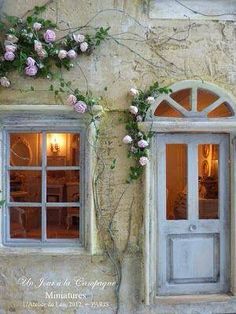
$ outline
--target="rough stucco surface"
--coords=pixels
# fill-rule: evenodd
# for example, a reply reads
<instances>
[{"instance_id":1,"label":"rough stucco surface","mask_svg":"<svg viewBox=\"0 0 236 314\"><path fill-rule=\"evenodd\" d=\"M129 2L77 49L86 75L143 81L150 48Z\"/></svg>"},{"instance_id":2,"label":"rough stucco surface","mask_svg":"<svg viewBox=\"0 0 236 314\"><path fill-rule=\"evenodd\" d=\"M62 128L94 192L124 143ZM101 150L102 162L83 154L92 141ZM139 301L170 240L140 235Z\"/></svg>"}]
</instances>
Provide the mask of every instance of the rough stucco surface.
<instances>
[{"instance_id":1,"label":"rough stucco surface","mask_svg":"<svg viewBox=\"0 0 236 314\"><path fill-rule=\"evenodd\" d=\"M127 187L125 182L129 165L126 156L126 148L121 144L121 139L125 133L122 111L128 107L127 90L133 85L143 89L155 80L163 84L169 84L186 79L198 79L214 83L236 96L235 85L236 81L235 62L236 57L235 22L200 21L195 20L189 36L185 41L171 40L162 45L159 44L173 34L173 29L187 29L189 20L150 20L141 2L137 0L99 0L95 1L81 0L57 0L59 20L69 21L71 27L85 24L98 10L115 8L122 9L157 33L159 37L148 45L142 42L127 41L128 46L159 67L155 68L127 49L111 41L104 43L90 57L80 56L79 63L87 78L90 90L97 96L102 96L106 112L101 124L102 139L100 145L105 163L109 165L113 159L117 159L116 168L109 175L109 169L105 171L100 189L102 206L108 210L110 199L116 203L123 190L127 189L115 218L115 225L117 242L120 249L125 247L128 235L128 215L131 202L134 196L128 252L124 259L122 271L123 277L120 295L121 313L199 314L222 313L236 313L236 301L214 303L213 309L209 303L186 305L160 304L150 307L143 305L143 260L141 252L143 239L143 227L142 186L140 182ZM114 289L109 287L102 291L98 289L84 289L88 300L110 302L111 308L87 308L44 308L28 309L23 307L23 301L40 302L45 302L45 289L22 288L16 282L22 276L31 277L36 281L43 277L53 280L69 278L72 282L74 277L83 276L86 280L115 281L108 259L101 256L78 255L34 254L10 254L1 248L0 257L0 313L97 313L113 313L115 304ZM1 90L0 106L13 104L34 106L42 104L55 105L55 99L48 91L37 92L37 89L47 90L50 83L42 80L19 79L15 73L12 77L14 84L12 90ZM142 33L143 29L132 19L115 11L109 11L101 14L91 22L93 26L110 26L112 34L125 32ZM21 15L35 5L44 4L43 0L0 0L0 8L11 15ZM82 90L85 89L85 80L76 66L69 72L65 73L65 77ZM36 92L21 93L19 89L31 86L35 86ZM52 5L47 14L51 18L56 18L56 6ZM67 292L67 287L55 289L55 292Z\"/></svg>"}]
</instances>

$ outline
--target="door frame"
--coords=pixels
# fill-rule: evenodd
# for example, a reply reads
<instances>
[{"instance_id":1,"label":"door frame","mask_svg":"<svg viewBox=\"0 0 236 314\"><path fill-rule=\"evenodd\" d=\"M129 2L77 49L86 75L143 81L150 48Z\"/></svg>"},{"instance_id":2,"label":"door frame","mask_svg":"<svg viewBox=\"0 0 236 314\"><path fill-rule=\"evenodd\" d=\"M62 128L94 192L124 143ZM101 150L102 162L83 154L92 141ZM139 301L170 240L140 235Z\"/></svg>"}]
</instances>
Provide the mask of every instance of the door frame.
<instances>
[{"instance_id":1,"label":"door frame","mask_svg":"<svg viewBox=\"0 0 236 314\"><path fill-rule=\"evenodd\" d=\"M165 247L167 239L173 235L175 229L180 236L178 229L180 225L184 235L196 234L187 232L186 228L193 223L199 225L199 230L201 234L206 236L206 224L211 224L209 228L215 231L219 228L220 237L219 239L221 248L224 247L219 253L220 269L220 281L216 282L206 282L199 285L199 293L220 293L219 290L228 292L229 286L229 237L229 188L229 169L225 172L225 166L229 159L229 136L226 134L198 133L180 133L171 134L163 133L156 133L155 140L155 156L157 156L157 167L154 172L155 174L155 180L157 183L155 196L156 212L156 233L157 263L156 267L157 289L158 295L164 296L183 295L190 295L195 292L195 283L189 283L175 286L169 285L166 277L168 273L166 268L167 256L165 256ZM188 219L178 220L170 220L166 219L166 200L162 196L166 188L162 183L166 177L166 159L163 155L167 144L175 144L180 143L188 145L187 154L187 165L188 199ZM219 219L212 221L203 219L199 219L196 209L198 206L197 202L198 192L198 186L189 185L189 178L193 179L197 182L198 172L198 156L197 145L206 143L219 144L219 156L221 160L219 164L219 213ZM164 230L169 230L170 225L174 227L166 236ZM191 160L191 153L194 152L196 159ZM213 233L207 231L208 236ZM227 222L227 228L224 227ZM193 167L196 169L192 172ZM192 160L192 164L188 162ZM163 247L162 243L165 243Z\"/></svg>"},{"instance_id":2,"label":"door frame","mask_svg":"<svg viewBox=\"0 0 236 314\"><path fill-rule=\"evenodd\" d=\"M236 296L236 241L233 239L236 239L236 193L234 193L236 186L236 121L230 123L230 126L228 123L221 125L221 128L216 128L208 121L207 123L198 121L189 121L173 123L161 121L163 123L155 122L143 122L139 123L139 127L143 132L152 131L155 133L193 133L199 134L197 133L229 134L229 145L230 165L229 174L230 178L229 183L230 214L229 212L230 226L229 238L230 244L230 268L229 289L233 296ZM157 263L156 258L157 253L156 246L157 241L156 240L157 233L155 232L157 224L155 197L156 187L156 180L153 174L157 166L157 162L155 154L155 134L150 143L149 164L145 167L144 184L144 229L145 237L143 250L144 258L144 296L145 304L158 303L158 298L156 286L157 284L157 271L156 267Z\"/></svg>"}]
</instances>

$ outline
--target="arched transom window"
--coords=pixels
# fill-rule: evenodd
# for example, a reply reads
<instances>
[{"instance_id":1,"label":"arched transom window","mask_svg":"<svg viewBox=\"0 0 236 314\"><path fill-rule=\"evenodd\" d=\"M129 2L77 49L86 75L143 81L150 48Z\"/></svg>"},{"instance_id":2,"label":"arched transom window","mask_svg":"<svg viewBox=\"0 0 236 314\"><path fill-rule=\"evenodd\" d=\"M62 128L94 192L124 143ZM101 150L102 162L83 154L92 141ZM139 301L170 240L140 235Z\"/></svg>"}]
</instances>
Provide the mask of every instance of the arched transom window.
<instances>
[{"instance_id":1,"label":"arched transom window","mask_svg":"<svg viewBox=\"0 0 236 314\"><path fill-rule=\"evenodd\" d=\"M224 91L212 84L205 83L198 81L185 81L174 84L171 88L173 92L168 95L161 95L151 107L147 115L147 120L152 119L175 118L224 118L235 118L235 110L232 101Z\"/></svg>"}]
</instances>

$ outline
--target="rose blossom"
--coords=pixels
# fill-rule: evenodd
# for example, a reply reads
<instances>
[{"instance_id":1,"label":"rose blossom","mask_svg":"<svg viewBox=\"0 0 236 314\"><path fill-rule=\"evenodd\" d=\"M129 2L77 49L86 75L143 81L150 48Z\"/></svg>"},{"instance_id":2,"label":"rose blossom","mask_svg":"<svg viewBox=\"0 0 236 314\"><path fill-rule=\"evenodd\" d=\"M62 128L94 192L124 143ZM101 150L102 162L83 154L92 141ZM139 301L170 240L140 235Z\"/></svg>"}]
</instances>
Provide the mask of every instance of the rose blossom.
<instances>
[{"instance_id":1,"label":"rose blossom","mask_svg":"<svg viewBox=\"0 0 236 314\"><path fill-rule=\"evenodd\" d=\"M136 153L137 152L137 148L135 146L131 146L130 149L130 150L132 153Z\"/></svg>"},{"instance_id":2,"label":"rose blossom","mask_svg":"<svg viewBox=\"0 0 236 314\"><path fill-rule=\"evenodd\" d=\"M33 65L31 66L27 66L25 69L25 74L29 76L35 76L37 74L38 70L37 66Z\"/></svg>"},{"instance_id":3,"label":"rose blossom","mask_svg":"<svg viewBox=\"0 0 236 314\"><path fill-rule=\"evenodd\" d=\"M28 57L26 61L26 62L28 66L32 66L35 65L36 61L31 57Z\"/></svg>"},{"instance_id":4,"label":"rose blossom","mask_svg":"<svg viewBox=\"0 0 236 314\"><path fill-rule=\"evenodd\" d=\"M42 59L45 59L43 58L47 57L48 54L47 54L46 50L42 49L42 50L37 51L37 55Z\"/></svg>"},{"instance_id":5,"label":"rose blossom","mask_svg":"<svg viewBox=\"0 0 236 314\"><path fill-rule=\"evenodd\" d=\"M83 53L84 52L88 49L88 43L86 42L84 42L80 44L80 49Z\"/></svg>"},{"instance_id":6,"label":"rose blossom","mask_svg":"<svg viewBox=\"0 0 236 314\"><path fill-rule=\"evenodd\" d=\"M33 27L35 31L39 31L41 29L42 25L41 23L35 22L33 25Z\"/></svg>"},{"instance_id":7,"label":"rose blossom","mask_svg":"<svg viewBox=\"0 0 236 314\"><path fill-rule=\"evenodd\" d=\"M14 35L9 34L8 36L7 34L7 40L11 42L12 43L17 43L19 39Z\"/></svg>"},{"instance_id":8,"label":"rose blossom","mask_svg":"<svg viewBox=\"0 0 236 314\"><path fill-rule=\"evenodd\" d=\"M148 158L143 156L143 158L142 156L139 160L139 162L141 166L145 166L148 162Z\"/></svg>"},{"instance_id":9,"label":"rose blossom","mask_svg":"<svg viewBox=\"0 0 236 314\"><path fill-rule=\"evenodd\" d=\"M59 59L63 59L67 57L67 51L65 50L60 50L58 54Z\"/></svg>"},{"instance_id":10,"label":"rose blossom","mask_svg":"<svg viewBox=\"0 0 236 314\"><path fill-rule=\"evenodd\" d=\"M4 54L4 59L7 61L13 61L15 58L15 54L13 52L9 51Z\"/></svg>"},{"instance_id":11,"label":"rose blossom","mask_svg":"<svg viewBox=\"0 0 236 314\"><path fill-rule=\"evenodd\" d=\"M13 52L14 53L17 49L17 45L9 44L11 45L7 44L9 45L5 45L5 48L6 52Z\"/></svg>"},{"instance_id":12,"label":"rose blossom","mask_svg":"<svg viewBox=\"0 0 236 314\"><path fill-rule=\"evenodd\" d=\"M129 112L132 114L136 115L138 112L138 108L135 106L130 106L129 108Z\"/></svg>"},{"instance_id":13,"label":"rose blossom","mask_svg":"<svg viewBox=\"0 0 236 314\"><path fill-rule=\"evenodd\" d=\"M51 30L47 30L44 34L44 36L43 34L45 42L50 43L50 42L54 42L56 40L56 36L55 32Z\"/></svg>"},{"instance_id":14,"label":"rose blossom","mask_svg":"<svg viewBox=\"0 0 236 314\"><path fill-rule=\"evenodd\" d=\"M155 100L155 98L150 96L151 97L149 97L145 100L149 103L147 104L153 104Z\"/></svg>"},{"instance_id":15,"label":"rose blossom","mask_svg":"<svg viewBox=\"0 0 236 314\"><path fill-rule=\"evenodd\" d=\"M37 52L42 50L43 48L42 43L39 41L35 40L34 43L34 50Z\"/></svg>"},{"instance_id":16,"label":"rose blossom","mask_svg":"<svg viewBox=\"0 0 236 314\"><path fill-rule=\"evenodd\" d=\"M68 96L67 100L68 104L73 106L74 105L77 103L77 99L75 95L72 94Z\"/></svg>"},{"instance_id":17,"label":"rose blossom","mask_svg":"<svg viewBox=\"0 0 236 314\"><path fill-rule=\"evenodd\" d=\"M147 141L145 140L140 140L139 142L138 140L138 145L140 148L144 148L148 146L149 145Z\"/></svg>"},{"instance_id":18,"label":"rose blossom","mask_svg":"<svg viewBox=\"0 0 236 314\"><path fill-rule=\"evenodd\" d=\"M136 118L137 123L138 122L142 122L143 119L141 115L138 115Z\"/></svg>"},{"instance_id":19,"label":"rose blossom","mask_svg":"<svg viewBox=\"0 0 236 314\"><path fill-rule=\"evenodd\" d=\"M133 88L131 88L129 92L132 96L136 96L140 93L139 92L137 89Z\"/></svg>"},{"instance_id":20,"label":"rose blossom","mask_svg":"<svg viewBox=\"0 0 236 314\"><path fill-rule=\"evenodd\" d=\"M126 144L130 144L133 140L131 136L127 135L123 138L123 143Z\"/></svg>"},{"instance_id":21,"label":"rose blossom","mask_svg":"<svg viewBox=\"0 0 236 314\"><path fill-rule=\"evenodd\" d=\"M5 77L1 77L0 80L0 85L7 88L10 86L10 81Z\"/></svg>"},{"instance_id":22,"label":"rose blossom","mask_svg":"<svg viewBox=\"0 0 236 314\"><path fill-rule=\"evenodd\" d=\"M85 38L85 36L81 34L75 35L74 33L73 36L74 40L78 43L80 43L84 42Z\"/></svg>"},{"instance_id":23,"label":"rose blossom","mask_svg":"<svg viewBox=\"0 0 236 314\"><path fill-rule=\"evenodd\" d=\"M67 52L67 57L68 55L69 59L75 59L77 55L76 51L72 49Z\"/></svg>"},{"instance_id":24,"label":"rose blossom","mask_svg":"<svg viewBox=\"0 0 236 314\"><path fill-rule=\"evenodd\" d=\"M82 101L78 101L74 106L75 111L76 111L80 113L84 113L86 111L87 107L86 103Z\"/></svg>"}]
</instances>

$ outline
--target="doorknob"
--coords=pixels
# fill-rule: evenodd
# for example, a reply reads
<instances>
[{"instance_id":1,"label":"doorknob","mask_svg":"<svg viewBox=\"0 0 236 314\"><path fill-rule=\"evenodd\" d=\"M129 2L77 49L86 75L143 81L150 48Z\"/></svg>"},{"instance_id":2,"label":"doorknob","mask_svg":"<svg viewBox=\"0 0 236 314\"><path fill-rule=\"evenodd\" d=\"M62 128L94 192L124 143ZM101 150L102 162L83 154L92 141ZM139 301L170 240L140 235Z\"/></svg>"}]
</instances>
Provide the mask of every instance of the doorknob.
<instances>
[{"instance_id":1,"label":"doorknob","mask_svg":"<svg viewBox=\"0 0 236 314\"><path fill-rule=\"evenodd\" d=\"M192 224L189 226L189 231L192 232L196 230L197 229L196 225Z\"/></svg>"}]
</instances>

